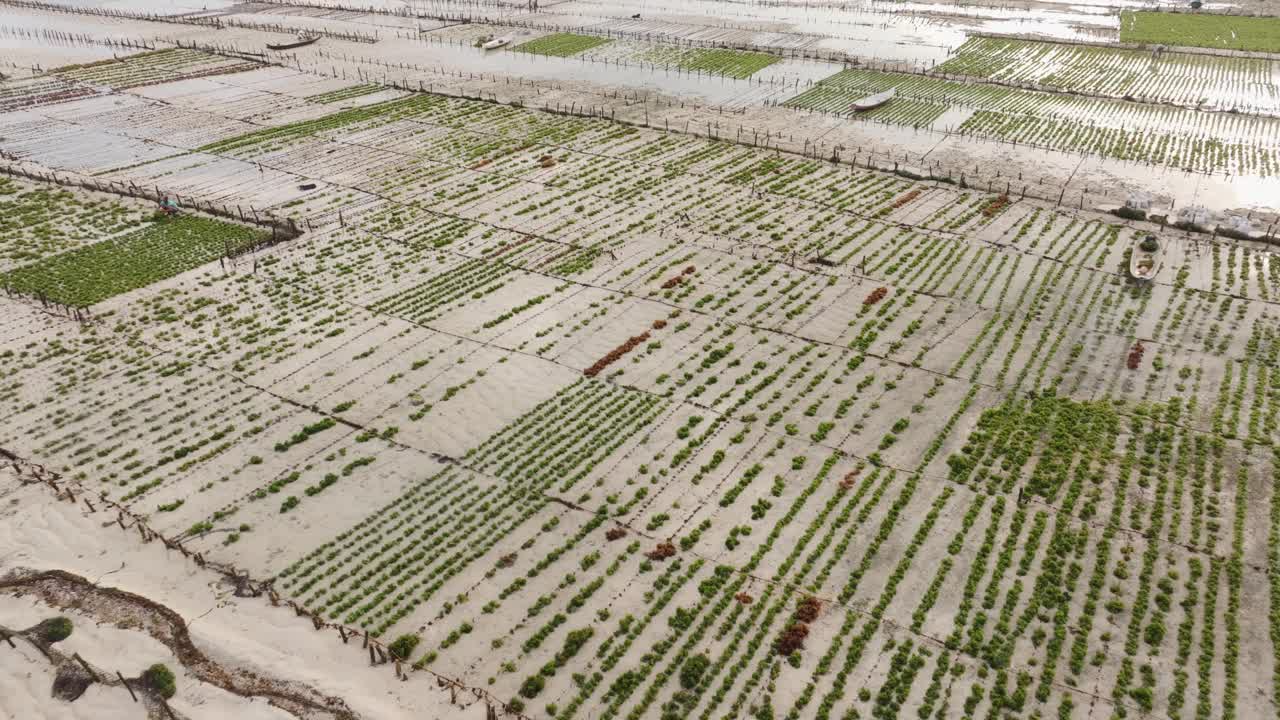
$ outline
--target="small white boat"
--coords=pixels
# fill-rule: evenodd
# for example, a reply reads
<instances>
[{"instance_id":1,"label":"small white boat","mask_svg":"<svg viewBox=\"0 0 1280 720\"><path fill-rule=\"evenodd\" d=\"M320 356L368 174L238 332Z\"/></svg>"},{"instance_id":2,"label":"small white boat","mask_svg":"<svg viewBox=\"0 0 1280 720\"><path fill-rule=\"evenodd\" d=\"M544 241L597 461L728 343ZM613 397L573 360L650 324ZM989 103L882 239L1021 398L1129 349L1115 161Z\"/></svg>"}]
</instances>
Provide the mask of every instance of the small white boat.
<instances>
[{"instance_id":1,"label":"small white boat","mask_svg":"<svg viewBox=\"0 0 1280 720\"><path fill-rule=\"evenodd\" d=\"M877 108L891 101L896 95L896 88L891 88L880 93L862 98L856 101L850 105L850 110L854 112L863 112Z\"/></svg>"},{"instance_id":2,"label":"small white boat","mask_svg":"<svg viewBox=\"0 0 1280 720\"><path fill-rule=\"evenodd\" d=\"M481 45L482 49L489 50L500 48L510 43L512 38L505 36L504 37L496 38L489 40Z\"/></svg>"}]
</instances>

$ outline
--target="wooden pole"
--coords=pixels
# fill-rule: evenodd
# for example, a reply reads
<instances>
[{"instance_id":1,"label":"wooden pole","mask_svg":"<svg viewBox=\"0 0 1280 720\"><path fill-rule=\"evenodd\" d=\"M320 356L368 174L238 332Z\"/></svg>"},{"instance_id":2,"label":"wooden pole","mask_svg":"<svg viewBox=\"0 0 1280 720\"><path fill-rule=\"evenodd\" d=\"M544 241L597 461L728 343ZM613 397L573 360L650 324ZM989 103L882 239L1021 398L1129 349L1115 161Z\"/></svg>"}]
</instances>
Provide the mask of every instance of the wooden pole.
<instances>
[{"instance_id":1,"label":"wooden pole","mask_svg":"<svg viewBox=\"0 0 1280 720\"><path fill-rule=\"evenodd\" d=\"M120 672L116 670L116 673L119 679L124 686L129 692L134 701L134 702L138 702L138 698L131 687L128 682Z\"/></svg>"},{"instance_id":2,"label":"wooden pole","mask_svg":"<svg viewBox=\"0 0 1280 720\"><path fill-rule=\"evenodd\" d=\"M94 680L96 682L101 682L101 679L88 663L77 653L73 653L73 657L85 670Z\"/></svg>"}]
</instances>

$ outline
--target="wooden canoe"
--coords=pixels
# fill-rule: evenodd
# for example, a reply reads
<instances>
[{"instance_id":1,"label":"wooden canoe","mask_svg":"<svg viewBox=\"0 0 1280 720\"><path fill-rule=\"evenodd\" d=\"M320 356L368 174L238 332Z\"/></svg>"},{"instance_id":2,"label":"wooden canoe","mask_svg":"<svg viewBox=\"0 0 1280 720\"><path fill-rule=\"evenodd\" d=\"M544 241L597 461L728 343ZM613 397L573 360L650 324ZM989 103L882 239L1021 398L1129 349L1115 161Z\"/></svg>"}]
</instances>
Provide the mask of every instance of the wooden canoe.
<instances>
[{"instance_id":1,"label":"wooden canoe","mask_svg":"<svg viewBox=\"0 0 1280 720\"><path fill-rule=\"evenodd\" d=\"M307 37L299 37L295 42L276 44L267 44L266 47L271 50L288 50L306 46L314 43L320 39L319 34Z\"/></svg>"},{"instance_id":2,"label":"wooden canoe","mask_svg":"<svg viewBox=\"0 0 1280 720\"><path fill-rule=\"evenodd\" d=\"M1143 250L1142 245L1148 238L1160 242L1151 234L1140 239L1136 238L1132 247L1129 270L1132 277L1137 280L1144 281L1149 281L1154 279L1159 270L1163 247L1158 244L1156 250Z\"/></svg>"},{"instance_id":3,"label":"wooden canoe","mask_svg":"<svg viewBox=\"0 0 1280 720\"><path fill-rule=\"evenodd\" d=\"M881 106L892 100L896 95L896 88L891 88L880 93L862 98L856 101L850 105L850 110L854 112L863 112L871 110Z\"/></svg>"}]
</instances>

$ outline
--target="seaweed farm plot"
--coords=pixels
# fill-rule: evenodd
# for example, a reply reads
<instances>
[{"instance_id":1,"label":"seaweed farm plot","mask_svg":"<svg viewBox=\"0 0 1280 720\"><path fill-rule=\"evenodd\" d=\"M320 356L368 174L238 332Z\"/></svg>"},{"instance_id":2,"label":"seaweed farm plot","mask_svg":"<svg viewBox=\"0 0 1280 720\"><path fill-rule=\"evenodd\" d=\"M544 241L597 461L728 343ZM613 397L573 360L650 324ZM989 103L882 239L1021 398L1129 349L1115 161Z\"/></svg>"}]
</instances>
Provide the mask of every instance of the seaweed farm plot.
<instances>
[{"instance_id":1,"label":"seaweed farm plot","mask_svg":"<svg viewBox=\"0 0 1280 720\"><path fill-rule=\"evenodd\" d=\"M1096 46L1060 44L990 37L973 37L958 49L953 57L936 68L935 72L1020 84L1029 84L1077 92L1145 101L1173 103L1189 107L1205 106L1217 109L1277 114L1276 59L1257 57L1228 57L1206 54L1136 50Z\"/></svg>"},{"instance_id":2,"label":"seaweed farm plot","mask_svg":"<svg viewBox=\"0 0 1280 720\"><path fill-rule=\"evenodd\" d=\"M10 178L0 178L0 272L5 271L130 230L148 218L152 210L139 204L132 205L121 202L110 196L87 197L81 193Z\"/></svg>"},{"instance_id":3,"label":"seaweed farm plot","mask_svg":"<svg viewBox=\"0 0 1280 720\"><path fill-rule=\"evenodd\" d=\"M139 288L240 251L263 239L263 231L194 215L183 215L178 217L157 219L136 231L64 252L12 270L2 276L5 287L11 291L50 299L69 306L86 307L116 295Z\"/></svg>"},{"instance_id":4,"label":"seaweed farm plot","mask_svg":"<svg viewBox=\"0 0 1280 720\"><path fill-rule=\"evenodd\" d=\"M56 76L75 82L93 86L105 86L113 89L120 90L184 79L238 72L261 67L258 63L231 58L226 58L194 50L178 49L167 49L127 56L120 60L109 60L83 65L60 68L55 72Z\"/></svg>"},{"instance_id":5,"label":"seaweed farm plot","mask_svg":"<svg viewBox=\"0 0 1280 720\"><path fill-rule=\"evenodd\" d=\"M404 96L401 91L355 80L302 76L294 71L274 66L260 66L259 68L231 74L204 77L131 89L127 94L146 98L189 112L212 114L243 123L237 132L224 135L238 134L266 125L280 125L355 106L380 102Z\"/></svg>"},{"instance_id":6,"label":"seaweed farm plot","mask_svg":"<svg viewBox=\"0 0 1280 720\"><path fill-rule=\"evenodd\" d=\"M560 57L569 57L579 54L610 42L607 38L569 33L555 33L522 43L512 48L513 51Z\"/></svg>"},{"instance_id":7,"label":"seaweed farm plot","mask_svg":"<svg viewBox=\"0 0 1280 720\"><path fill-rule=\"evenodd\" d=\"M743 79L751 77L760 71L783 60L782 56L772 53L719 48L686 48L670 45L618 40L614 40L574 54L574 57L591 60L631 62L663 69L722 76Z\"/></svg>"},{"instance_id":8,"label":"seaweed farm plot","mask_svg":"<svg viewBox=\"0 0 1280 720\"><path fill-rule=\"evenodd\" d=\"M388 631L434 595L449 577L461 573L505 538L548 509L548 493L570 493L592 474L604 459L661 415L664 404L656 398L581 380L527 413L506 429L467 454L464 468L444 470L421 482L395 501L281 572L284 589L330 616L368 629L377 636ZM407 523L422 536L402 539L410 546L428 541L450 554L420 552L406 569L395 547L376 542L391 528L401 528ZM575 544L607 518L600 512L569 540ZM360 571L335 576L329 566ZM447 517L461 511L463 522ZM402 568L387 575L387 570L396 563ZM329 548L345 549L335 556ZM550 527L558 525L553 512Z\"/></svg>"},{"instance_id":9,"label":"seaweed farm plot","mask_svg":"<svg viewBox=\"0 0 1280 720\"><path fill-rule=\"evenodd\" d=\"M74 83L66 79L48 75L26 78L6 79L0 82L0 111L7 112L25 107L35 107L93 95L96 91L91 87Z\"/></svg>"},{"instance_id":10,"label":"seaweed farm plot","mask_svg":"<svg viewBox=\"0 0 1280 720\"><path fill-rule=\"evenodd\" d=\"M304 97L311 103L327 104L340 102L383 91L383 86L369 84L361 84Z\"/></svg>"},{"instance_id":11,"label":"seaweed farm plot","mask_svg":"<svg viewBox=\"0 0 1280 720\"><path fill-rule=\"evenodd\" d=\"M720 49L708 49L670 50L663 48L644 53L641 57L649 62L671 65L685 70L705 72L739 78L746 78L767 67L781 60L780 56L765 53Z\"/></svg>"},{"instance_id":12,"label":"seaweed farm plot","mask_svg":"<svg viewBox=\"0 0 1280 720\"><path fill-rule=\"evenodd\" d=\"M932 129L1058 150L1083 153L1207 173L1224 172L1271 176L1280 168L1277 140L1280 136L1280 121L1270 117L1202 112L1191 109L1080 96L1054 94L975 83L958 82L925 76L850 69L826 79L785 103L790 107L842 114L849 113L853 101L896 87L899 99L866 115L890 123L916 126L940 118L952 120L947 126ZM964 112L957 118L945 111L953 109ZM892 107L898 104L906 105L901 111Z\"/></svg>"},{"instance_id":13,"label":"seaweed farm plot","mask_svg":"<svg viewBox=\"0 0 1280 720\"><path fill-rule=\"evenodd\" d=\"M502 715L539 720L1256 718L1273 717L1280 680L1280 312L1280 259L1256 233L1200 231L1207 212L1136 207L1100 213L1018 192L871 169L834 142L950 130L949 145L983 137L1210 171L1274 172L1278 158L1273 119L1095 97L1146 88L1167 98L1191 98L1193 68L1170 56L1167 83L1139 76L1137 56L974 38L944 71L975 81L852 68L804 90L787 107L711 108L675 90L593 87L589 63L544 61L583 72L566 83L455 69L408 16L311 8L307 18L398 27L358 50L379 73L352 72L333 36L251 71L188 78L215 61L159 54L89 68L94 96L44 103L48 85L13 86L0 126L8 167L66 182L94 178L244 215L289 217L307 231L286 243L262 244L263 230L193 214L161 218L133 201L17 179L0 182L0 455L17 509L0 514L0 537L17 539L24 564L95 562L84 574L128 588L155 569L181 577L178 607L233 606L242 625L287 649L309 648L305 674L332 684L354 717L387 717L420 695L439 702L412 717ZM710 86L763 88L774 55L675 48L652 64L684 64ZM654 44L558 34L515 50L620 61ZM1256 67L1216 57L1221 88L1262 80ZM848 122L849 103L893 87L896 100ZM156 84L121 92L128 63L149 66ZM130 163L92 145L105 136L142 153ZM90 536L95 552L41 546L74 533ZM1179 210L1221 185L1197 175ZM95 310L61 315L19 293ZM787 8L740 7L727 17L756 18ZM533 60L501 50L484 57L517 66ZM981 81L1059 85L1055 94ZM418 69L410 53L430 51L441 65ZM1035 171L1008 153L1005 174ZM730 37L767 32L707 26Z\"/></svg>"},{"instance_id":14,"label":"seaweed farm plot","mask_svg":"<svg viewBox=\"0 0 1280 720\"><path fill-rule=\"evenodd\" d=\"M430 111L432 107L440 103L439 98L427 95L414 95L409 97L341 111L317 118L265 129L217 141L198 148L201 152L220 154L233 153L240 157L250 157L279 150L293 143L330 131L341 130L355 124L365 128L411 118Z\"/></svg>"}]
</instances>

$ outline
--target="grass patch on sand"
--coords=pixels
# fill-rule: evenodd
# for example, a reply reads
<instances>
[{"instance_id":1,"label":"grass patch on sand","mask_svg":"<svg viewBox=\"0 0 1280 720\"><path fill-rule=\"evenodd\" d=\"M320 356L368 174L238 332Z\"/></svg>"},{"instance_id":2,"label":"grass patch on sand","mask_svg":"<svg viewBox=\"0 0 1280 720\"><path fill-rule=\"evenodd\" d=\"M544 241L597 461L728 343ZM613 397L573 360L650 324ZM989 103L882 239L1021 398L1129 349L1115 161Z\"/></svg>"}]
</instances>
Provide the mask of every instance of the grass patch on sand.
<instances>
[{"instance_id":1,"label":"grass patch on sand","mask_svg":"<svg viewBox=\"0 0 1280 720\"><path fill-rule=\"evenodd\" d=\"M1120 38L1122 42L1272 52L1280 52L1280 18L1268 17L1245 17L1221 15L1134 11L1127 11L1122 14Z\"/></svg>"},{"instance_id":2,"label":"grass patch on sand","mask_svg":"<svg viewBox=\"0 0 1280 720\"><path fill-rule=\"evenodd\" d=\"M569 33L557 33L529 41L514 47L515 51L561 57L568 57L610 42L607 38Z\"/></svg>"}]
</instances>

